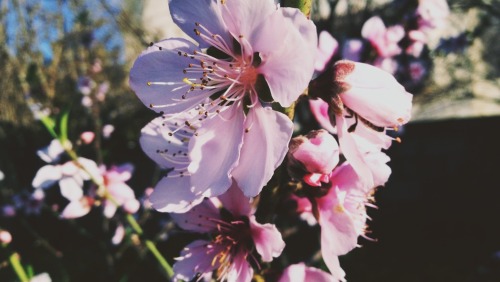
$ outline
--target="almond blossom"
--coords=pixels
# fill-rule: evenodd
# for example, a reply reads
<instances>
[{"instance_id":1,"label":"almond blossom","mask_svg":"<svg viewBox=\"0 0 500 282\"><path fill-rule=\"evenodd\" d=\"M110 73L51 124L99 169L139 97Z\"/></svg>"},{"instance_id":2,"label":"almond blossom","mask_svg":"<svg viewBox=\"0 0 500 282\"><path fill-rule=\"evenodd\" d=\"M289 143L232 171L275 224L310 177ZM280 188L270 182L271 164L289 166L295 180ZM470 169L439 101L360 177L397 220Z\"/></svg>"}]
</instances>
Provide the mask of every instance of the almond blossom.
<instances>
[{"instance_id":1,"label":"almond blossom","mask_svg":"<svg viewBox=\"0 0 500 282\"><path fill-rule=\"evenodd\" d=\"M134 213L139 209L140 205L139 201L136 198L133 189L124 182L128 181L131 177L134 170L134 165L127 163L119 166L112 166L108 169L104 166L100 166L100 171L102 175L107 191L113 200L105 200L104 205L104 215L109 218L113 217L118 207L122 205L126 212L130 213Z\"/></svg>"},{"instance_id":2,"label":"almond blossom","mask_svg":"<svg viewBox=\"0 0 500 282\"><path fill-rule=\"evenodd\" d=\"M245 1L241 0L218 1L172 0L169 4L172 17L179 27L194 39L198 45L184 39L172 38L151 45L135 62L130 74L130 85L144 104L159 113L172 117L185 111L194 110L197 114L169 129L172 135L180 131L190 132L189 142L184 150L188 164L182 174L190 176L188 186L196 190L185 192L210 197L220 195L228 189L234 180L247 197L257 195L286 155L287 146L292 134L293 123L282 113L272 110L267 102L276 102L285 107L290 106L306 88L314 70L314 59L316 55L316 27L298 9L278 7L272 0Z\"/></svg>"},{"instance_id":3,"label":"almond blossom","mask_svg":"<svg viewBox=\"0 0 500 282\"><path fill-rule=\"evenodd\" d=\"M258 266L258 259L254 251L258 253L263 262L269 262L280 255L285 245L279 232L273 224L259 224L253 215L249 200L233 181L231 188L224 194L215 199L207 199L186 213L171 214L174 221L183 229L199 233L209 234L212 239L206 240L196 240L185 247L177 261L173 266L175 281L181 280L188 281L198 276L210 275L215 269L215 275L218 280L251 282L253 275L253 266Z\"/></svg>"}]
</instances>

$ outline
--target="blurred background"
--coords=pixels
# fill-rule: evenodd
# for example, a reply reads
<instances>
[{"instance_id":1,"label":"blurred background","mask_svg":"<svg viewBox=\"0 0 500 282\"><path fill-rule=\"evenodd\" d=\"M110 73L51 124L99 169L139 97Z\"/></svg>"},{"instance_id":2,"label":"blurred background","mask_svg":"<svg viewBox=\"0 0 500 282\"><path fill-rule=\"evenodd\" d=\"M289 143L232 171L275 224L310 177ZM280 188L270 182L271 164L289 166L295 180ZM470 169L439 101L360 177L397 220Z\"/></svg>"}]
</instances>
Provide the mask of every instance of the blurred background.
<instances>
[{"instance_id":1,"label":"blurred background","mask_svg":"<svg viewBox=\"0 0 500 282\"><path fill-rule=\"evenodd\" d=\"M143 281L146 274L149 281L161 280L155 261L147 257L144 250L113 246L109 241L116 222L103 221L97 211L74 221L63 221L53 215L54 206L41 208L28 196L34 175L44 162L37 157L37 150L47 145L52 138L37 118L44 114L57 115L70 107L70 140L79 140L80 133L111 125L115 131L91 145L79 148L89 157L109 164L134 163L136 170L129 184L139 197L158 177L158 171L138 146L140 131L155 115L142 104L128 86L128 72L138 54L152 42L168 37L184 35L170 20L167 0L123 1L88 0L84 1L60 0L0 0L0 180L1 227L9 230L14 238L12 245L37 272L48 272L54 281ZM361 247L340 258L349 281L500 281L500 186L498 182L500 167L500 67L500 0L449 0L444 22L425 30L425 41L419 54L409 54L408 48L416 37L406 36L398 43L404 52L391 57L394 75L414 96L413 119L400 132L402 143L393 145L389 151L393 173L387 185L375 193L378 209L369 209L371 236L376 242L360 239ZM406 31L418 29L415 11L421 3L415 0L398 0L344 1L314 0L311 16L320 31L328 31L338 42L332 61L348 57L351 40L359 40L362 47L356 59L374 64L378 56L372 41L362 34L363 24L373 16L379 16L387 27L402 25ZM177 255L183 245L177 242L191 240L182 233L174 239L158 238L158 247L168 258ZM318 127L303 101L296 120L302 131ZM8 256L0 251L0 281L16 281L12 271L4 262ZM165 225L147 223L144 228L152 234L160 234ZM298 246L297 257L316 246L317 242ZM148 216L162 222L162 214L151 212ZM46 195L55 203L62 202L59 195ZM289 238L290 242L301 241L299 234ZM15 206L15 214L9 214L8 206ZM102 95L88 95L89 89ZM96 154L95 145L103 154Z\"/></svg>"}]
</instances>

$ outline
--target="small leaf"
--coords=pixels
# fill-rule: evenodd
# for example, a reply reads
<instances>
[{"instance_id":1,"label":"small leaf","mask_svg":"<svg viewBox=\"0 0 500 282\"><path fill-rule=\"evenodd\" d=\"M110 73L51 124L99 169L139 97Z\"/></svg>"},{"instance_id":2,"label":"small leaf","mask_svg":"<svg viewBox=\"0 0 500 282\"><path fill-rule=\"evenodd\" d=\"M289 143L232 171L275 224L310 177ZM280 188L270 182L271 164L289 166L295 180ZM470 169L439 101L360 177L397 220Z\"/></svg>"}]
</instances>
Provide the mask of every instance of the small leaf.
<instances>
[{"instance_id":1,"label":"small leaf","mask_svg":"<svg viewBox=\"0 0 500 282\"><path fill-rule=\"evenodd\" d=\"M312 0L283 0L282 2L284 7L288 7L297 8L300 10L309 18L310 16L312 4Z\"/></svg>"},{"instance_id":2,"label":"small leaf","mask_svg":"<svg viewBox=\"0 0 500 282\"><path fill-rule=\"evenodd\" d=\"M53 138L58 139L58 136L55 131L55 124L56 126L55 120L48 116L42 116L40 120L49 132Z\"/></svg>"},{"instance_id":3,"label":"small leaf","mask_svg":"<svg viewBox=\"0 0 500 282\"><path fill-rule=\"evenodd\" d=\"M68 139L68 122L70 109L67 109L63 111L61 117L59 121L60 139L60 140L62 144L65 144Z\"/></svg>"}]
</instances>

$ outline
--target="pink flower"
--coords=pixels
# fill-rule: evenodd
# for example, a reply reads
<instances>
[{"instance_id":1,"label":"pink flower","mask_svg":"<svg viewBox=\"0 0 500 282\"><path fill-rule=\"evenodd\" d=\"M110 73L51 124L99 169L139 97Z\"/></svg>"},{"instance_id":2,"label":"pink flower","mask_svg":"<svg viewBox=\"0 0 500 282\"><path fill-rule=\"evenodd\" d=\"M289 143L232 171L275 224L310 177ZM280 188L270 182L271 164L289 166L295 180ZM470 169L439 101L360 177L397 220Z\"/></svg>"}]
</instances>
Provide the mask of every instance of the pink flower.
<instances>
[{"instance_id":1,"label":"pink flower","mask_svg":"<svg viewBox=\"0 0 500 282\"><path fill-rule=\"evenodd\" d=\"M308 267L303 263L299 263L292 265L288 266L283 272L278 282L303 282L307 281L322 282L331 282L335 279L329 274L321 270L312 267Z\"/></svg>"},{"instance_id":2,"label":"pink flower","mask_svg":"<svg viewBox=\"0 0 500 282\"><path fill-rule=\"evenodd\" d=\"M191 243L182 251L173 268L175 274L174 280L190 281L198 274L203 276L216 270L216 277L219 280L251 282L253 275L252 264L258 263L253 251L256 250L263 262L270 262L273 258L280 255L285 245L279 232L273 224L258 224L253 215L248 198L244 195L234 182L226 193L218 197L218 201L207 199L201 204L182 214L172 214L172 218L183 229L195 232L209 234L212 239L206 240L197 240ZM217 201L222 205L217 207Z\"/></svg>"},{"instance_id":3,"label":"pink flower","mask_svg":"<svg viewBox=\"0 0 500 282\"><path fill-rule=\"evenodd\" d=\"M274 111L263 102L277 101L283 107L289 107L304 90L313 74L317 43L316 28L299 10L290 8L279 8L271 1L265 0L245 1L241 0L222 1L172 0L169 4L173 19L182 29L196 40L199 46L182 39L168 39L152 45L136 61L130 73L130 84L142 102L156 111L170 116L193 109L197 114L170 128L170 134L188 131L187 158L189 162L184 173L190 175L189 187L195 187L197 193L210 197L223 194L231 185L233 178L248 197L257 195L286 155L287 145L291 137L293 124L284 114Z\"/></svg>"},{"instance_id":4,"label":"pink flower","mask_svg":"<svg viewBox=\"0 0 500 282\"><path fill-rule=\"evenodd\" d=\"M365 236L365 228L367 217L365 205L368 203L371 192L360 178L351 165L346 162L339 166L331 173L327 187L328 191L326 195L318 194L316 198L311 198L315 203L317 209L318 221L321 228L321 250L323 258L326 264L336 281L340 280L345 281L344 276L345 274L339 265L338 256L343 255L347 253L357 246L357 240L359 236Z\"/></svg>"},{"instance_id":5,"label":"pink flower","mask_svg":"<svg viewBox=\"0 0 500 282\"><path fill-rule=\"evenodd\" d=\"M328 131L333 134L336 134L336 130L334 126L332 124L330 120L328 111L329 109L329 105L324 100L320 99L310 99L309 102L311 112L318 122L320 126Z\"/></svg>"},{"instance_id":6,"label":"pink flower","mask_svg":"<svg viewBox=\"0 0 500 282\"><path fill-rule=\"evenodd\" d=\"M337 128L341 152L365 181L370 185L375 185L371 181L376 178L373 174L373 170L366 160L367 155L389 147L393 139L385 134L387 129L396 129L410 120L412 103L412 95L406 92L403 86L398 83L392 75L371 65L346 61L338 61L332 69L324 73L310 84L309 92L312 97L320 97L329 104L330 120L334 120ZM324 89L333 89L326 93Z\"/></svg>"},{"instance_id":7,"label":"pink flower","mask_svg":"<svg viewBox=\"0 0 500 282\"><path fill-rule=\"evenodd\" d=\"M374 16L366 21L363 26L361 31L362 37L368 40L373 46L381 57L389 57L397 55L401 53L401 49L397 43L404 37L405 32L403 27L399 25L394 26L387 28L380 17Z\"/></svg>"},{"instance_id":8,"label":"pink flower","mask_svg":"<svg viewBox=\"0 0 500 282\"><path fill-rule=\"evenodd\" d=\"M450 12L449 7L446 0L419 0L419 4L416 10L416 13L418 17L418 21L421 28L425 29L442 27L445 23L448 16Z\"/></svg>"},{"instance_id":9,"label":"pink flower","mask_svg":"<svg viewBox=\"0 0 500 282\"><path fill-rule=\"evenodd\" d=\"M312 131L305 136L300 136L293 138L290 145L290 149L288 153L288 169L291 176L304 181L311 186L321 186L321 183L328 180L328 176L338 163L339 161L339 149L336 140L326 130L318 130L316 131Z\"/></svg>"},{"instance_id":10,"label":"pink flower","mask_svg":"<svg viewBox=\"0 0 500 282\"><path fill-rule=\"evenodd\" d=\"M124 182L128 181L131 177L135 167L131 164L127 163L119 166L113 166L106 170L106 166L101 166L100 169L106 188L113 201L105 200L104 205L104 215L109 218L113 217L118 207L122 205L126 212L134 213L140 208L140 204L136 198L133 189Z\"/></svg>"},{"instance_id":11,"label":"pink flower","mask_svg":"<svg viewBox=\"0 0 500 282\"><path fill-rule=\"evenodd\" d=\"M330 33L326 31L322 31L319 35L318 42L318 49L315 61L315 70L320 72L324 70L326 66L326 64L330 62L331 58L337 53L338 49L338 42Z\"/></svg>"}]
</instances>

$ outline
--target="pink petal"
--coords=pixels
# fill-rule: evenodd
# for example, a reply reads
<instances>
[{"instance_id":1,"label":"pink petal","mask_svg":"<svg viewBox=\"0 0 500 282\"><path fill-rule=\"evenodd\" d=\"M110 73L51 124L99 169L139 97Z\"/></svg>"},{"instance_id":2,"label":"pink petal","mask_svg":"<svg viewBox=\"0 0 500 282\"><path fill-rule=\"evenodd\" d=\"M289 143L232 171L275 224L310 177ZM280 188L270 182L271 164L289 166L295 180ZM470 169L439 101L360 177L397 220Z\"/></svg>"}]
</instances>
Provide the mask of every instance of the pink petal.
<instances>
[{"instance_id":1,"label":"pink petal","mask_svg":"<svg viewBox=\"0 0 500 282\"><path fill-rule=\"evenodd\" d=\"M308 20L298 9L288 8L281 8L274 13L256 29L250 39L254 52L259 52L262 62L258 69L259 72L264 75L272 94L273 99L279 103L284 107L289 107L303 92L307 87L314 71L314 61L316 56L317 42L316 28L312 21ZM280 45L280 49L275 47Z\"/></svg>"},{"instance_id":2,"label":"pink petal","mask_svg":"<svg viewBox=\"0 0 500 282\"><path fill-rule=\"evenodd\" d=\"M381 18L377 16L372 16L374 17L369 18L363 25L361 32L362 37L371 41L374 42L381 39L385 35L386 29L386 27Z\"/></svg>"},{"instance_id":3,"label":"pink petal","mask_svg":"<svg viewBox=\"0 0 500 282\"><path fill-rule=\"evenodd\" d=\"M155 188L149 199L154 209L163 212L182 213L188 211L194 206L200 203L203 199L203 195L192 192L192 187L190 183L190 177L175 177L169 178L168 176L162 178Z\"/></svg>"},{"instance_id":4,"label":"pink petal","mask_svg":"<svg viewBox=\"0 0 500 282\"><path fill-rule=\"evenodd\" d=\"M293 157L304 165L307 171L311 173L328 174L335 168L339 161L339 146L335 139L326 130L316 130L318 131L313 131L303 138L303 142L292 153Z\"/></svg>"},{"instance_id":5,"label":"pink petal","mask_svg":"<svg viewBox=\"0 0 500 282\"><path fill-rule=\"evenodd\" d=\"M335 280L333 281L341 281L345 282L346 281L345 277L345 273L341 267L338 258L338 256L334 254L327 249L326 248L322 248L321 251L323 259L330 272L334 278ZM321 243L322 246L324 245L322 241Z\"/></svg>"},{"instance_id":6,"label":"pink petal","mask_svg":"<svg viewBox=\"0 0 500 282\"><path fill-rule=\"evenodd\" d=\"M174 221L183 229L195 232L204 233L211 232L217 230L218 222L220 219L220 214L218 209L210 200L205 200L200 204L192 208L188 211L184 213L172 213L171 216Z\"/></svg>"},{"instance_id":7,"label":"pink petal","mask_svg":"<svg viewBox=\"0 0 500 282\"><path fill-rule=\"evenodd\" d=\"M250 129L244 134L243 145L240 160L238 165L234 170L232 174L234 178L246 196L253 197L259 194L264 185L270 180L275 170L282 162L287 152L288 146L293 130L293 124L288 117L283 114L268 108L264 108L258 104L250 110L245 121L245 128Z\"/></svg>"},{"instance_id":8,"label":"pink petal","mask_svg":"<svg viewBox=\"0 0 500 282\"><path fill-rule=\"evenodd\" d=\"M271 224L259 224L256 220L254 216L249 217L252 236L257 251L261 256L263 262L269 262L273 260L273 257L278 257L281 253L285 246L285 243L282 238L280 233L277 229L275 225Z\"/></svg>"},{"instance_id":9,"label":"pink petal","mask_svg":"<svg viewBox=\"0 0 500 282\"><path fill-rule=\"evenodd\" d=\"M118 207L113 203L110 201L105 201L104 206L103 213L106 218L112 218L115 214L117 210Z\"/></svg>"},{"instance_id":10,"label":"pink petal","mask_svg":"<svg viewBox=\"0 0 500 282\"><path fill-rule=\"evenodd\" d=\"M195 25L197 22L207 29L212 33L222 36L225 42L232 42L229 34L220 14L220 9L217 3L219 1L207 0L170 0L169 3L170 12L173 20L183 31L199 43L200 48L206 48L210 46L194 32L195 28L203 32L203 29Z\"/></svg>"},{"instance_id":11,"label":"pink petal","mask_svg":"<svg viewBox=\"0 0 500 282\"><path fill-rule=\"evenodd\" d=\"M135 199L135 195L133 190L126 184L122 182L118 182L117 184L116 182L107 186L108 191L111 195L115 201L116 201L120 204L122 204L132 199Z\"/></svg>"},{"instance_id":12,"label":"pink petal","mask_svg":"<svg viewBox=\"0 0 500 282\"><path fill-rule=\"evenodd\" d=\"M334 54L337 52L339 44L335 39L330 33L326 31L322 31L319 35L318 44L318 48L316 57L315 62L315 70L320 72L325 69L327 63L329 63Z\"/></svg>"},{"instance_id":13,"label":"pink petal","mask_svg":"<svg viewBox=\"0 0 500 282\"><path fill-rule=\"evenodd\" d=\"M245 254L237 254L234 258L227 275L227 281L232 281L251 282L253 277L253 273L254 273L253 269L246 259L246 258Z\"/></svg>"},{"instance_id":14,"label":"pink petal","mask_svg":"<svg viewBox=\"0 0 500 282\"><path fill-rule=\"evenodd\" d=\"M366 187L373 188L374 186L372 174L369 168L364 160L364 151L360 145L373 146L365 142L365 143L360 144L360 139L356 139L354 135L348 132L348 128L344 117L337 115L336 118L340 148L342 153L348 161L354 168L359 178L363 180L366 186Z\"/></svg>"},{"instance_id":15,"label":"pink petal","mask_svg":"<svg viewBox=\"0 0 500 282\"><path fill-rule=\"evenodd\" d=\"M196 132L199 134L191 139L189 145L189 155L191 162L188 167L188 170L191 175L191 182L197 193L202 193L207 197L211 197L220 195L226 191L232 185L231 172L237 164L240 156L240 149L243 143L244 127L244 111L239 107L234 106L212 118L205 120L201 128ZM224 135L220 135L223 131Z\"/></svg>"},{"instance_id":16,"label":"pink petal","mask_svg":"<svg viewBox=\"0 0 500 282\"><path fill-rule=\"evenodd\" d=\"M185 141L175 134L169 135L179 126L175 126L175 123L182 124L190 117L187 114L185 119L179 118L173 120L171 115L166 115L165 118L160 117L153 120L141 130L140 144L144 152L161 167L165 169L170 168L185 168L190 161L188 157L183 155L188 151L188 142L191 136L187 136ZM164 121L171 118L171 120L167 122ZM174 152L177 155L173 156Z\"/></svg>"},{"instance_id":17,"label":"pink petal","mask_svg":"<svg viewBox=\"0 0 500 282\"><path fill-rule=\"evenodd\" d=\"M239 38L241 34L244 38L250 38L262 21L266 20L276 9L276 7L272 1L264 0L254 0L250 1L227 1L223 4L220 4L221 13L224 20L224 22L234 38Z\"/></svg>"},{"instance_id":18,"label":"pink petal","mask_svg":"<svg viewBox=\"0 0 500 282\"><path fill-rule=\"evenodd\" d=\"M185 77L198 79L198 77L190 77L190 73L184 75L183 71L193 59L178 54L178 51L182 53L186 52L191 53L198 48L190 42L184 39L168 39L158 43L144 51L136 60L130 72L130 86L134 90L141 101L148 107L150 107L157 112L177 113L191 108L199 104L209 96L209 92L199 90L195 93L198 95L192 95L183 100L182 97L191 86L183 81Z\"/></svg>"},{"instance_id":19,"label":"pink petal","mask_svg":"<svg viewBox=\"0 0 500 282\"><path fill-rule=\"evenodd\" d=\"M223 207L233 214L234 217L247 216L251 213L250 199L245 196L242 191L233 180L232 186L223 194L218 197Z\"/></svg>"},{"instance_id":20,"label":"pink petal","mask_svg":"<svg viewBox=\"0 0 500 282\"><path fill-rule=\"evenodd\" d=\"M328 131L333 134L336 134L336 130L334 126L332 124L329 117L328 110L328 103L321 99L310 99L309 101L310 109L312 113L322 128L326 129Z\"/></svg>"},{"instance_id":21,"label":"pink petal","mask_svg":"<svg viewBox=\"0 0 500 282\"><path fill-rule=\"evenodd\" d=\"M343 77L339 77L338 83L345 82L351 87L348 90L340 94L340 98L345 105L373 124L383 127L392 127L401 125L409 121L411 115L412 101L412 95L406 92L403 86L397 82L395 78L390 74L376 67L367 64L344 61L340 61L335 64L339 66L338 70L342 70L342 64L354 64L353 70Z\"/></svg>"},{"instance_id":22,"label":"pink petal","mask_svg":"<svg viewBox=\"0 0 500 282\"><path fill-rule=\"evenodd\" d=\"M215 265L212 265L212 261L214 261L214 254L218 253L218 250L213 250L212 252L208 252L208 246L210 242L202 240L196 240L189 244L182 250L179 258L176 258L177 261L173 264L174 277L174 281L178 281L181 280L185 281L189 281L193 278L199 273L203 276L206 272L207 273L211 272L219 266L216 259Z\"/></svg>"},{"instance_id":23,"label":"pink petal","mask_svg":"<svg viewBox=\"0 0 500 282\"><path fill-rule=\"evenodd\" d=\"M321 270L312 267L308 267L303 263L299 263L297 264L291 265L286 268L278 281L279 282L302 282L306 281L323 282L333 282L333 277L329 274Z\"/></svg>"}]
</instances>

